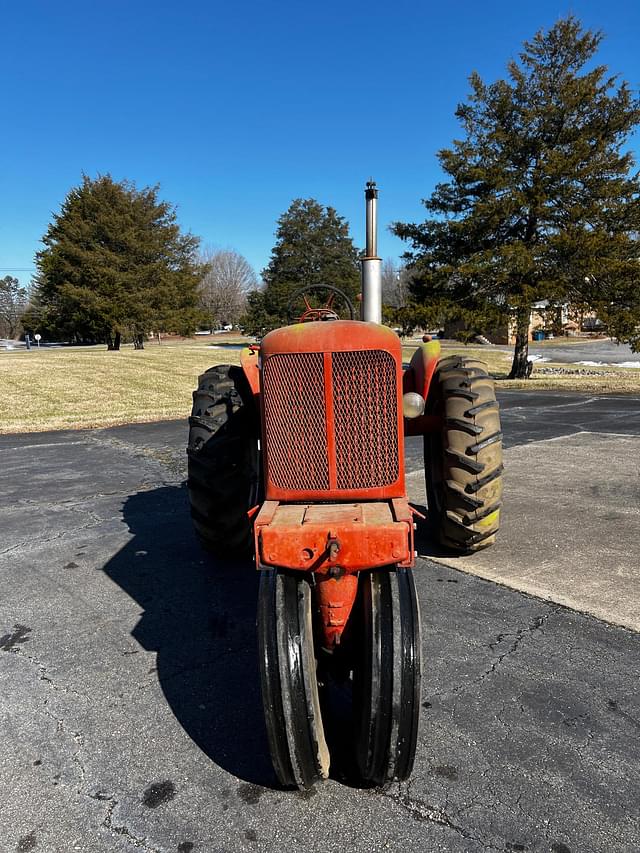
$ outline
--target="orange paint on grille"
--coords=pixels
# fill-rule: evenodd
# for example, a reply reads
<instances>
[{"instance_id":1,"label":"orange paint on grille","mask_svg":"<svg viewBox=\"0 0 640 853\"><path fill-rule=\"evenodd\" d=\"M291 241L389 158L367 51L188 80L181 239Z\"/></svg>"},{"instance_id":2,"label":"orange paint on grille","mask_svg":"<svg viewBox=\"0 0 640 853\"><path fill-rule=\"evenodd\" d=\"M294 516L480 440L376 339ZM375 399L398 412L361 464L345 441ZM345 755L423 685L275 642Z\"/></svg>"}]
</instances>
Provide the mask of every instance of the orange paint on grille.
<instances>
[{"instance_id":1,"label":"orange paint on grille","mask_svg":"<svg viewBox=\"0 0 640 853\"><path fill-rule=\"evenodd\" d=\"M276 354L265 361L263 370L266 454L269 479L279 488L294 490L329 490L329 471L327 453L323 367L323 353Z\"/></svg>"},{"instance_id":2,"label":"orange paint on grille","mask_svg":"<svg viewBox=\"0 0 640 853\"><path fill-rule=\"evenodd\" d=\"M398 454L396 366L392 355L384 351L363 350L333 353L332 378L335 428L337 489L356 489L390 485L398 479Z\"/></svg>"},{"instance_id":3,"label":"orange paint on grille","mask_svg":"<svg viewBox=\"0 0 640 853\"><path fill-rule=\"evenodd\" d=\"M397 368L393 355L383 350L334 351L331 355L318 352L274 354L265 360L263 371L266 467L268 480L277 488L295 491L329 491L332 485L339 490L358 490L389 486L397 482L400 475L398 445ZM332 411L335 428L335 454L328 438L328 408ZM329 394L325 396L325 376L330 383Z\"/></svg>"}]
</instances>

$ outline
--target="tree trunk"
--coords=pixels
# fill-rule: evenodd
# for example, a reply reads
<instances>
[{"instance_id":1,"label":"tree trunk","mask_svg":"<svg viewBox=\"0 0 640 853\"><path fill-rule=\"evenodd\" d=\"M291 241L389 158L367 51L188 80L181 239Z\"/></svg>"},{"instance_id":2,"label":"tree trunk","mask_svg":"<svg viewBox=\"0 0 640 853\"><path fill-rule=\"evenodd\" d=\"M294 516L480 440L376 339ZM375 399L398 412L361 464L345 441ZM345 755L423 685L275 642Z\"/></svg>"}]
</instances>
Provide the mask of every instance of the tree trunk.
<instances>
[{"instance_id":1,"label":"tree trunk","mask_svg":"<svg viewBox=\"0 0 640 853\"><path fill-rule=\"evenodd\" d=\"M530 310L529 308L518 311L516 318L516 339L513 362L509 376L510 379L528 379L531 373L532 363L528 359L528 336L530 320Z\"/></svg>"},{"instance_id":2,"label":"tree trunk","mask_svg":"<svg viewBox=\"0 0 640 853\"><path fill-rule=\"evenodd\" d=\"M144 350L144 339L142 334L136 334L134 337L134 350Z\"/></svg>"},{"instance_id":3,"label":"tree trunk","mask_svg":"<svg viewBox=\"0 0 640 853\"><path fill-rule=\"evenodd\" d=\"M121 336L120 332L116 332L112 335L107 335L107 347L108 351L119 351L120 347L121 340Z\"/></svg>"}]
</instances>

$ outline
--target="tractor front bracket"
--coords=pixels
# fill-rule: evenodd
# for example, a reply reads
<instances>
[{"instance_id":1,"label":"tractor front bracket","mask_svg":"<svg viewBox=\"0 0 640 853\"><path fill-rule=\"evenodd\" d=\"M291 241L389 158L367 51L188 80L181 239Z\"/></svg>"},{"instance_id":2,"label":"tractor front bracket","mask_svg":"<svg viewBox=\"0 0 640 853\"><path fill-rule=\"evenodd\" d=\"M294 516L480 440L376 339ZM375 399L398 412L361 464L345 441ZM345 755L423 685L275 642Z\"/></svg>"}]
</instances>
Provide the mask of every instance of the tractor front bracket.
<instances>
[{"instance_id":1,"label":"tractor front bracket","mask_svg":"<svg viewBox=\"0 0 640 853\"><path fill-rule=\"evenodd\" d=\"M286 504L275 501L265 501L255 519L254 531L257 569L284 569L314 573L323 647L330 650L338 646L356 598L358 571L388 566L411 568L414 562L413 511L406 499L399 498L386 501L331 504Z\"/></svg>"}]
</instances>

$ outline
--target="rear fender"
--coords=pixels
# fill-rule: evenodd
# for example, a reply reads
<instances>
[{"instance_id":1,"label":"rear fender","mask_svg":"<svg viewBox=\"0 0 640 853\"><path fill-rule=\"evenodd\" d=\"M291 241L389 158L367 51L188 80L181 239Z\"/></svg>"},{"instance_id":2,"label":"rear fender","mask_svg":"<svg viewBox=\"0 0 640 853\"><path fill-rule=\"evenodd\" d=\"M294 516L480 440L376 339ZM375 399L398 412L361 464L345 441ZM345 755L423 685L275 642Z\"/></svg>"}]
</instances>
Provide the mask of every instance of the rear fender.
<instances>
[{"instance_id":1,"label":"rear fender","mask_svg":"<svg viewBox=\"0 0 640 853\"><path fill-rule=\"evenodd\" d=\"M414 391L422 396L426 400L428 396L432 378L440 358L441 350L440 342L436 339L421 343L414 353L408 368L403 373L403 393ZM439 428L441 420L429 415L423 415L412 419L404 418L404 426L405 436L423 435Z\"/></svg>"}]
</instances>

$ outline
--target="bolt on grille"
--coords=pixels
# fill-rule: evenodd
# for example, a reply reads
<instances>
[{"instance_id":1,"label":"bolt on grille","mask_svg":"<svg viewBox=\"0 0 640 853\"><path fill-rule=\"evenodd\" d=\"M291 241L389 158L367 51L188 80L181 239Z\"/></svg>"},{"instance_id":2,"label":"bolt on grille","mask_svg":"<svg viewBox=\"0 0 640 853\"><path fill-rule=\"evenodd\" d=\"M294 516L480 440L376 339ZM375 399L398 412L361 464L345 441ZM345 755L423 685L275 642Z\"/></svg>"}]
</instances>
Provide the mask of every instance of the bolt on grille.
<instances>
[{"instance_id":1,"label":"bolt on grille","mask_svg":"<svg viewBox=\"0 0 640 853\"><path fill-rule=\"evenodd\" d=\"M396 364L390 353L376 350L333 353L332 367L333 401L335 426L337 482L338 489L363 489L375 486L387 486L397 481L399 475Z\"/></svg>"},{"instance_id":2,"label":"bolt on grille","mask_svg":"<svg viewBox=\"0 0 640 853\"><path fill-rule=\"evenodd\" d=\"M282 489L301 490L329 490L329 473L326 432L323 363L323 353L276 354L265 361L263 373L266 437L266 448L269 476L274 485Z\"/></svg>"}]
</instances>

